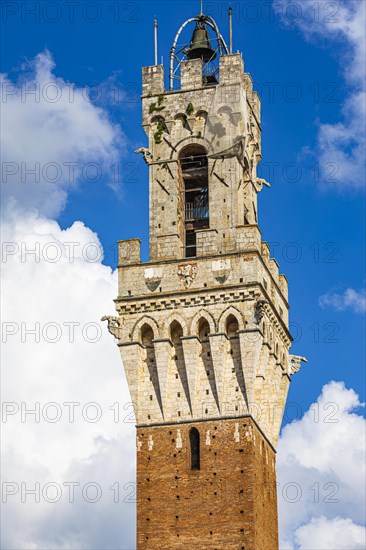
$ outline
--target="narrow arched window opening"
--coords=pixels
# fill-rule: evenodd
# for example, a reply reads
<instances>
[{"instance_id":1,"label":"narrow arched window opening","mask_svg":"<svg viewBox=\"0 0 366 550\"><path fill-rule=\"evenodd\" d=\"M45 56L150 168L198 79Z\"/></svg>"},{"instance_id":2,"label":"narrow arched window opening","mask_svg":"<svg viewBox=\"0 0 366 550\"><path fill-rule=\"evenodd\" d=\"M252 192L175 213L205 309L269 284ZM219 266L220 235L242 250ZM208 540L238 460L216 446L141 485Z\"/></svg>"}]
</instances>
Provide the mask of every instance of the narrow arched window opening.
<instances>
[{"instance_id":1,"label":"narrow arched window opening","mask_svg":"<svg viewBox=\"0 0 366 550\"><path fill-rule=\"evenodd\" d=\"M173 321L170 327L170 334L172 342L176 345L181 345L181 339L183 335L183 330L181 325L177 321Z\"/></svg>"},{"instance_id":2,"label":"narrow arched window opening","mask_svg":"<svg viewBox=\"0 0 366 550\"><path fill-rule=\"evenodd\" d=\"M189 435L190 439L191 457L191 469L194 470L200 470L200 436L199 432L196 428L192 428Z\"/></svg>"},{"instance_id":3,"label":"narrow arched window opening","mask_svg":"<svg viewBox=\"0 0 366 550\"><path fill-rule=\"evenodd\" d=\"M145 323L141 328L140 334L140 338L141 342L144 347L150 347L152 346L152 342L154 338L154 334L152 329L149 325Z\"/></svg>"},{"instance_id":4,"label":"narrow arched window opening","mask_svg":"<svg viewBox=\"0 0 366 550\"><path fill-rule=\"evenodd\" d=\"M238 322L235 316L231 314L227 317L226 324L226 333L228 337L237 337L239 328Z\"/></svg>"},{"instance_id":5,"label":"narrow arched window opening","mask_svg":"<svg viewBox=\"0 0 366 550\"><path fill-rule=\"evenodd\" d=\"M192 144L184 148L180 154L180 165L183 182L184 192L185 236L185 257L196 257L197 249L196 231L201 229L205 229L209 227L209 200L208 177L208 162L206 149L200 145Z\"/></svg>"},{"instance_id":6,"label":"narrow arched window opening","mask_svg":"<svg viewBox=\"0 0 366 550\"><path fill-rule=\"evenodd\" d=\"M209 324L205 318L201 318L198 324L198 335L201 342L209 340L208 339L208 337L210 332L210 328Z\"/></svg>"}]
</instances>

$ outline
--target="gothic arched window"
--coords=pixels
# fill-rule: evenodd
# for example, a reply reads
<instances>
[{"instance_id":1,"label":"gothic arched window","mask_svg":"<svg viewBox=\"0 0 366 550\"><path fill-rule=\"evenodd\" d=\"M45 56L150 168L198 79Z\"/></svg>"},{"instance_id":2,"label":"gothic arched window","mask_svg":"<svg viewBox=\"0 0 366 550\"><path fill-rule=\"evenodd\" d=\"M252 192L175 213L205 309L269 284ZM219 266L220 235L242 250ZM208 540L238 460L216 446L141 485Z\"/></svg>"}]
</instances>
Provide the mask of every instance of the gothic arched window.
<instances>
[{"instance_id":1,"label":"gothic arched window","mask_svg":"<svg viewBox=\"0 0 366 550\"><path fill-rule=\"evenodd\" d=\"M191 458L191 469L194 470L199 470L200 468L200 436L199 432L196 428L192 428L190 431L189 436L190 440Z\"/></svg>"}]
</instances>

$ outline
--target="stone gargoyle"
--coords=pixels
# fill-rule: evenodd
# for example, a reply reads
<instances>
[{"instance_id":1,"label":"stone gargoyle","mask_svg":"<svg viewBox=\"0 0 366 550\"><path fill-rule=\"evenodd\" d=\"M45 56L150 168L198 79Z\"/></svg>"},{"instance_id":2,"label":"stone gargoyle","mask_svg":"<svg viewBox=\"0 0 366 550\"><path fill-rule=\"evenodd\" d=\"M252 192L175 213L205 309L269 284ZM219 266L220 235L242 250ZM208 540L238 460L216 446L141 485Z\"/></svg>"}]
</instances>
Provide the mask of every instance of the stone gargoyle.
<instances>
[{"instance_id":1,"label":"stone gargoyle","mask_svg":"<svg viewBox=\"0 0 366 550\"><path fill-rule=\"evenodd\" d=\"M149 149L142 147L134 151L137 154L143 153L143 158L146 164L150 164L149 160L150 161L153 161L153 156Z\"/></svg>"},{"instance_id":2,"label":"stone gargoyle","mask_svg":"<svg viewBox=\"0 0 366 550\"><path fill-rule=\"evenodd\" d=\"M121 338L122 332L122 327L120 321L118 317L110 316L103 316L101 319L102 323L104 321L108 321L108 327L107 325L108 330L115 338L119 340Z\"/></svg>"},{"instance_id":3,"label":"stone gargoyle","mask_svg":"<svg viewBox=\"0 0 366 550\"><path fill-rule=\"evenodd\" d=\"M256 324L260 324L261 321L265 313L265 308L264 306L269 302L266 300L258 300L255 305L254 317L255 319Z\"/></svg>"},{"instance_id":4,"label":"stone gargoyle","mask_svg":"<svg viewBox=\"0 0 366 550\"><path fill-rule=\"evenodd\" d=\"M289 355L289 374L291 375L300 371L302 361L303 362L308 362L308 361L305 357L293 355Z\"/></svg>"},{"instance_id":5,"label":"stone gargoyle","mask_svg":"<svg viewBox=\"0 0 366 550\"><path fill-rule=\"evenodd\" d=\"M262 189L264 184L267 188L271 187L270 183L268 183L265 179L257 177L255 182L256 184L257 191L260 192Z\"/></svg>"}]
</instances>

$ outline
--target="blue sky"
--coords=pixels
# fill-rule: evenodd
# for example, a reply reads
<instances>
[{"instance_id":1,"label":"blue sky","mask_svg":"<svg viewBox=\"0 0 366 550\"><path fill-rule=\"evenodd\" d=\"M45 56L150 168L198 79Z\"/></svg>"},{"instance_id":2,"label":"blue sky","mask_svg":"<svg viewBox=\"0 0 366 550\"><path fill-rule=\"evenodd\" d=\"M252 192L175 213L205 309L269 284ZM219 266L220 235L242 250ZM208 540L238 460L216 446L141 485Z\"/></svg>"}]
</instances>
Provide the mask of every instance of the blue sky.
<instances>
[{"instance_id":1,"label":"blue sky","mask_svg":"<svg viewBox=\"0 0 366 550\"><path fill-rule=\"evenodd\" d=\"M234 2L234 51L240 50L262 100L262 163L258 173L272 184L259 195L259 223L264 241L270 242L272 253L289 281L290 320L294 338L293 353L307 357L309 361L292 380L288 402L296 402L304 413L317 399L323 386L332 380L342 381L365 401L365 309L364 240L365 226L363 153L356 149L355 141L364 144L363 113L356 108L364 89L358 60L364 48L362 2L334 2L335 15L326 2L275 2ZM143 261L148 260L148 173L141 157L134 154L134 150L148 143L141 126L141 67L153 64L153 17L157 15L159 27L159 59L163 55L166 78L169 52L175 33L182 22L199 11L199 1L105 2L76 2L73 16L64 2L4 2L2 14L2 43L1 70L13 83L26 78L35 57L47 49L54 61L53 75L80 88L91 86L103 94L94 102L120 139L116 150L106 141L113 151L106 159L118 163L120 174L117 186L107 168L97 182L89 182L80 177L76 185L67 188L65 205L56 207L54 215L43 214L66 230L79 220L99 237L105 253L103 265L116 268L116 240L138 237L142 240ZM227 2L204 2L204 10L215 19L223 35L227 38ZM116 279L108 282L111 298L117 294ZM116 102L111 99L111 90L121 92ZM36 16L28 12L37 4L40 11ZM294 419L292 408L283 425ZM54 293L64 291L61 280ZM108 270L97 266L104 279ZM96 135L101 132L98 117ZM91 285L90 293L101 287Z\"/></svg>"},{"instance_id":2,"label":"blue sky","mask_svg":"<svg viewBox=\"0 0 366 550\"><path fill-rule=\"evenodd\" d=\"M290 397L304 408L315 398L321 385L330 379L342 380L364 394L364 317L349 310L340 312L318 306L318 298L332 289L342 292L349 287L359 290L364 287L364 206L361 192L344 181L335 186L328 183L319 186L315 180L330 179L334 172L331 165L323 175L317 157L304 153L305 147L315 151L318 121L335 124L341 119L340 108L348 91L348 84L343 77L339 59L344 42L306 42L295 24L286 26L265 2L248 5L244 2L234 5L234 49L243 52L246 70L250 72L262 99L263 159L260 170L265 178L270 179L270 166L274 171L270 190L265 189L259 198L259 221L264 239L272 244L273 253L289 280L290 290L291 320L301 327L302 336L294 345L294 351L307 356L310 362L292 383ZM168 9L168 2L146 2L119 3L119 14L110 2L100 2L98 12L90 5L83 15L81 5L75 7L74 22L70 10L55 11L50 7L37 18L25 11L7 15L3 38L7 43L2 70L12 76L14 69L46 48L51 52L56 64L55 74L80 86L99 85L114 75L116 88L121 92L116 105L110 105L102 93L102 100L114 122L121 125L126 141L120 160L120 194L116 194L101 178L96 182L85 182L69 195L67 206L58 218L63 228L80 219L100 236L105 252L105 263L115 267L116 240L139 236L143 242L143 258L148 256L148 178L146 166L132 151L147 144L141 125L141 67L153 63L153 18L156 13L159 26L159 54L167 65L169 50L176 31L183 21L198 10L199 2L174 2L174 10ZM225 3L210 2L206 11L215 17L223 35L228 36ZM297 12L288 11L288 19L297 18ZM59 17L58 23L47 21Z\"/></svg>"}]
</instances>

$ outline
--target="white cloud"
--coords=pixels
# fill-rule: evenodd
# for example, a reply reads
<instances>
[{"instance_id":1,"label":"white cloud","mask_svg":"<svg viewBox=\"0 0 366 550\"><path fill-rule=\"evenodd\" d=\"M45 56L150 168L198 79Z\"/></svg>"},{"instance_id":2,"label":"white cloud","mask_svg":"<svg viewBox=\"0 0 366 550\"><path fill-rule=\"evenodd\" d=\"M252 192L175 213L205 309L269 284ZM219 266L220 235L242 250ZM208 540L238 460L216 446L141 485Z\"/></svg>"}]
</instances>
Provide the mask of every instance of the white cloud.
<instances>
[{"instance_id":1,"label":"white cloud","mask_svg":"<svg viewBox=\"0 0 366 550\"><path fill-rule=\"evenodd\" d=\"M343 293L329 292L319 297L319 305L323 308L330 307L338 311L343 311L347 309L350 309L357 313L364 313L366 310L366 300L365 291L358 291L351 288L347 288Z\"/></svg>"},{"instance_id":2,"label":"white cloud","mask_svg":"<svg viewBox=\"0 0 366 550\"><path fill-rule=\"evenodd\" d=\"M3 240L16 242L20 249L3 263L2 288L4 296L12 297L4 301L2 309L3 338L7 339L2 351L2 397L8 412L15 406L20 410L7 418L7 422L2 424L2 471L6 482L15 482L20 490L3 505L3 549L37 548L101 548L106 528L116 547L119 540L133 547L134 504L122 502L129 491L122 489L126 483L134 482L134 425L129 418L131 411L130 398L117 347L100 319L104 313L113 313L113 301L117 292L117 274L99 261L89 262L85 253L86 245L102 249L97 236L79 221L63 232L56 222L32 214L3 225ZM96 504L86 503L81 497L81 489L89 482L98 483L103 491L101 501ZM47 482L57 482L62 490L62 498L57 504L47 503L42 496L42 490ZM41 500L35 505L33 496L28 496L25 503L21 502L21 482L29 488L40 482ZM50 246L63 252L58 262L45 261L42 254ZM68 503L68 490L65 482L79 482L74 505ZM111 485L120 483L121 502L114 504ZM22 423L21 411L34 409L39 403L39 421L30 413ZM29 250L39 250L35 256L27 255L25 263L21 243L26 243ZM75 408L75 422L70 421L68 402L80 403ZM65 243L78 243L71 258ZM58 413L62 415L56 424L49 421ZM97 413L102 414L99 421L91 423ZM70 323L75 323L73 338L70 332ZM98 403L98 409L94 406L84 407L91 402ZM117 402L120 418L115 417ZM48 403L57 403L57 409L53 406L47 407ZM51 247L47 253L51 258Z\"/></svg>"},{"instance_id":3,"label":"white cloud","mask_svg":"<svg viewBox=\"0 0 366 550\"><path fill-rule=\"evenodd\" d=\"M281 549L295 548L300 550L346 548L361 548L361 546L342 545L346 539L354 544L365 543L365 529L363 525L365 514L365 419L356 412L361 405L356 393L339 382L331 382L324 386L320 396L304 415L302 419L287 426L283 429L279 442L277 463L278 473L278 484L279 521L281 540ZM334 532L343 528L343 535L337 538L339 546L334 546Z\"/></svg>"},{"instance_id":4,"label":"white cloud","mask_svg":"<svg viewBox=\"0 0 366 550\"><path fill-rule=\"evenodd\" d=\"M355 524L349 519L335 518L329 521L323 516L311 520L308 524L301 527L297 530L295 535L296 541L299 545L299 550L319 550L326 549L335 550L339 549L344 550L364 550L366 541L365 538L365 531L364 527Z\"/></svg>"},{"instance_id":5,"label":"white cloud","mask_svg":"<svg viewBox=\"0 0 366 550\"><path fill-rule=\"evenodd\" d=\"M365 39L364 30L366 21L365 14L365 2L354 0L331 2L321 0L315 4L306 1L296 5L298 9L294 24L299 27L307 40L324 43L337 53L342 71L348 85L349 93L342 106L341 113L342 119L336 123L319 123L317 139L316 155L324 177L320 179L327 185L345 187L349 189L357 189L365 186L365 158L364 153L366 146L365 126L364 122L366 113L365 66ZM273 6L285 24L289 25L294 16L291 12L291 0L273 0Z\"/></svg>"},{"instance_id":6,"label":"white cloud","mask_svg":"<svg viewBox=\"0 0 366 550\"><path fill-rule=\"evenodd\" d=\"M55 65L49 52L45 51L23 66L16 82L12 82L7 75L1 75L2 129L2 195L5 200L12 197L24 208L36 208L48 216L57 216L64 206L69 191L82 179L89 181L108 181L112 186L116 186L115 174L110 167L119 160L124 139L120 129L110 121L105 110L95 106L88 98L86 91L56 76L53 72Z\"/></svg>"},{"instance_id":7,"label":"white cloud","mask_svg":"<svg viewBox=\"0 0 366 550\"><path fill-rule=\"evenodd\" d=\"M79 220L63 231L53 217L61 211L73 186L77 184L80 174L71 182L66 171L54 184L28 176L22 183L20 171L2 185L3 213L1 226L2 240L2 402L2 490L14 490L2 507L1 547L10 550L26 549L117 548L134 546L135 505L127 500L135 475L134 427L129 394L117 346L100 321L102 315L114 312L113 300L117 293L117 273L103 263L103 250L97 235ZM5 91L15 91L2 106L4 127L3 162L26 163L27 169L38 162L43 166L51 162L61 166L70 161L81 167L91 161L107 167L119 157L122 133L110 121L106 112L84 99L81 90L70 84L74 91L74 102L67 99L68 82L54 76L51 56L46 51L26 66L15 87L4 76ZM22 100L22 90L38 84L43 87L52 82L62 91L62 98L57 102ZM81 492L89 482L97 484L103 494L97 503L86 502ZM75 503L69 503L69 482L75 483ZM61 493L59 502L50 503L56 487ZM120 489L118 502L114 502L112 487ZM39 493L39 502L35 502L35 496L24 492L32 489ZM57 484L46 493L47 483ZM56 415L61 416L57 422L51 422ZM92 421L96 414L101 416L96 422ZM26 411L37 410L36 415ZM74 421L70 411L74 408Z\"/></svg>"}]
</instances>

